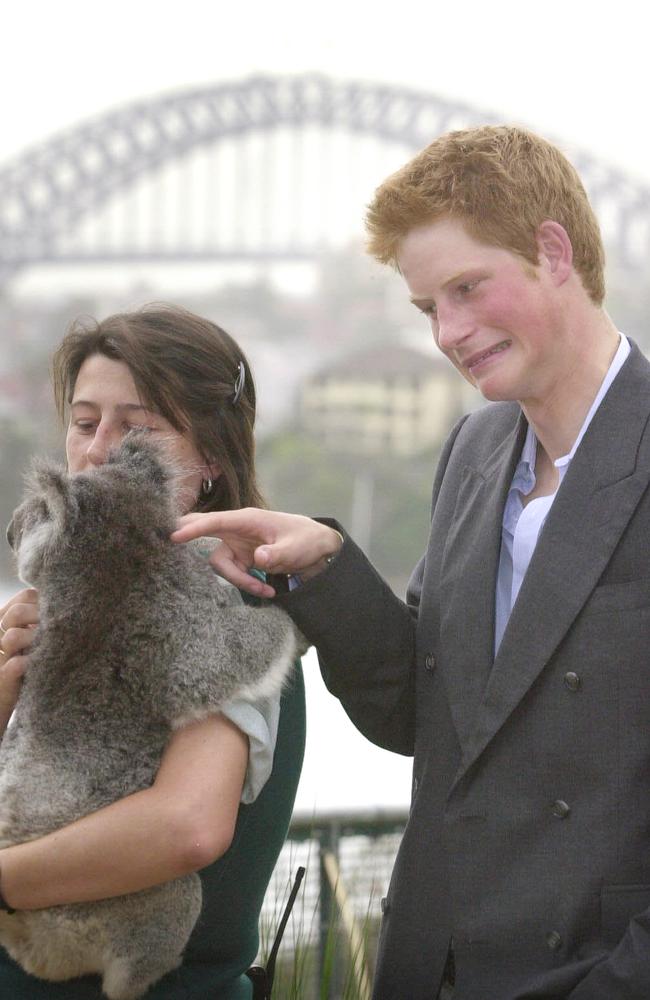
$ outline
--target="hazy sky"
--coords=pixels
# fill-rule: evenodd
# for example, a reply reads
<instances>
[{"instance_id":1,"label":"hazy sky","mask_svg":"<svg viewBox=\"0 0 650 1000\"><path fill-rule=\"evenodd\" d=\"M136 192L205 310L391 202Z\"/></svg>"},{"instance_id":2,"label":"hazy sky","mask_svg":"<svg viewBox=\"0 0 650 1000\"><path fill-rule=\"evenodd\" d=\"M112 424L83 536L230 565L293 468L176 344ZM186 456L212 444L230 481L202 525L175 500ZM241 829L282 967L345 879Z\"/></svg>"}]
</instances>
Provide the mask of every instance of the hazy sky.
<instances>
[{"instance_id":1,"label":"hazy sky","mask_svg":"<svg viewBox=\"0 0 650 1000\"><path fill-rule=\"evenodd\" d=\"M469 102L527 124L548 135L574 141L650 183L650 143L647 124L648 60L646 24L638 0L602 3L597 0L466 0L443 4L428 0L382 4L365 0L328 0L321 4L297 0L256 0L223 2L194 0L171 4L160 0L116 0L106 5L68 0L49 5L33 0L4 4L0 149L0 161L61 128L132 99L189 86L242 77L253 72L322 72L338 77L393 81Z\"/></svg>"}]
</instances>

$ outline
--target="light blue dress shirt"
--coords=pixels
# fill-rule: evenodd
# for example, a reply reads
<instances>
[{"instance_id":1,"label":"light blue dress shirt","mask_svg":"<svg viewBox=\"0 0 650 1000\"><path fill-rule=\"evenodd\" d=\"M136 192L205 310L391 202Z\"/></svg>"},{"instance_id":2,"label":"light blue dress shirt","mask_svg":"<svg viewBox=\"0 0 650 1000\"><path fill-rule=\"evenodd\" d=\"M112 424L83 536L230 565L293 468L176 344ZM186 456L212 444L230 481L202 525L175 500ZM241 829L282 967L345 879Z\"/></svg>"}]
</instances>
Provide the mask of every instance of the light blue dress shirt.
<instances>
[{"instance_id":1,"label":"light blue dress shirt","mask_svg":"<svg viewBox=\"0 0 650 1000\"><path fill-rule=\"evenodd\" d=\"M525 507L521 499L532 491L536 483L535 470L537 437L529 424L521 455L515 471L505 504L502 525L502 538L496 587L495 640L495 656L498 650L509 619L538 540L539 536L557 493L533 499ZM596 411L630 352L630 345L626 337L621 334L619 346L570 452L553 462L559 472L559 489L573 457Z\"/></svg>"}]
</instances>

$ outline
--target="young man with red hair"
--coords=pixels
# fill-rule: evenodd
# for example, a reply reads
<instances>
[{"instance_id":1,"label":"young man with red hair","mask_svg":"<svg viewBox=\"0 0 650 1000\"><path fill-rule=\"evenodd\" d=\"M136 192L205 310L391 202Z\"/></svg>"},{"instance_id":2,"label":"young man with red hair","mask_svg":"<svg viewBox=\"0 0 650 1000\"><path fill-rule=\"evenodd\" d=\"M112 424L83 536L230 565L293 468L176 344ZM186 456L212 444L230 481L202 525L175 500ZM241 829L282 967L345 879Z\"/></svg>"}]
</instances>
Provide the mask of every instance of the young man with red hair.
<instances>
[{"instance_id":1,"label":"young man with red hair","mask_svg":"<svg viewBox=\"0 0 650 1000\"><path fill-rule=\"evenodd\" d=\"M637 347L620 334L603 308L603 249L597 223L577 173L556 147L521 128L488 126L443 135L380 186L368 212L370 252L400 270L415 306L429 318L436 345L490 403L456 425L443 449L434 483L431 526L426 552L412 575L405 604L396 598L340 526L284 514L250 511L190 516L178 539L211 532L224 539L217 558L220 571L242 587L247 566L300 575L304 583L280 600L318 650L324 678L361 732L383 747L414 756L412 809L385 904L374 997L378 1000L420 1000L453 996L454 1000L627 1000L650 997L650 496L650 366Z\"/></svg>"}]
</instances>

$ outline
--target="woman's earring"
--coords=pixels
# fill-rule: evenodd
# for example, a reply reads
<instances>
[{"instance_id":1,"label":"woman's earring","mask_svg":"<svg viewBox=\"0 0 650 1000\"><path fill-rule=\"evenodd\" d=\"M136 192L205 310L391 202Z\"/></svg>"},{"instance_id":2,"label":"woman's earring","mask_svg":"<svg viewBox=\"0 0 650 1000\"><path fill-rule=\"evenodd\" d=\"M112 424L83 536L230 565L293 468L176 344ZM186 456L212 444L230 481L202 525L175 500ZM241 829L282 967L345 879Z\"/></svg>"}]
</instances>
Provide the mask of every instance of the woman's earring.
<instances>
[{"instance_id":1,"label":"woman's earring","mask_svg":"<svg viewBox=\"0 0 650 1000\"><path fill-rule=\"evenodd\" d=\"M213 482L211 478L207 477L202 480L201 489L204 494L209 494L212 490L213 486Z\"/></svg>"}]
</instances>

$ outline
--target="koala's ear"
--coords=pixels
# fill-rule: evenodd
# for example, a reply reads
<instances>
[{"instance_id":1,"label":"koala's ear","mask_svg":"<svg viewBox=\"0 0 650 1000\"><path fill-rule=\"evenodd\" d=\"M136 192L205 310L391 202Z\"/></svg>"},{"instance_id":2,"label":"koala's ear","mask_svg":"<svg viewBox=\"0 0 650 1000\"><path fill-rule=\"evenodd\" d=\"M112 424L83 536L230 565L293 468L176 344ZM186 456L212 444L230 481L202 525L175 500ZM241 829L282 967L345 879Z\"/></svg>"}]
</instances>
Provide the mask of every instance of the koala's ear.
<instances>
[{"instance_id":1,"label":"koala's ear","mask_svg":"<svg viewBox=\"0 0 650 1000\"><path fill-rule=\"evenodd\" d=\"M78 511L78 504L71 485L70 477L63 467L36 459L28 476L27 483L28 494L38 497L44 508L43 513L45 517L61 526L72 526L76 520Z\"/></svg>"},{"instance_id":2,"label":"koala's ear","mask_svg":"<svg viewBox=\"0 0 650 1000\"><path fill-rule=\"evenodd\" d=\"M109 455L108 463L123 465L128 471L130 476L147 485L160 489L165 487L173 477L173 472L160 444L152 440L147 431L135 430L128 433L117 450Z\"/></svg>"}]
</instances>

